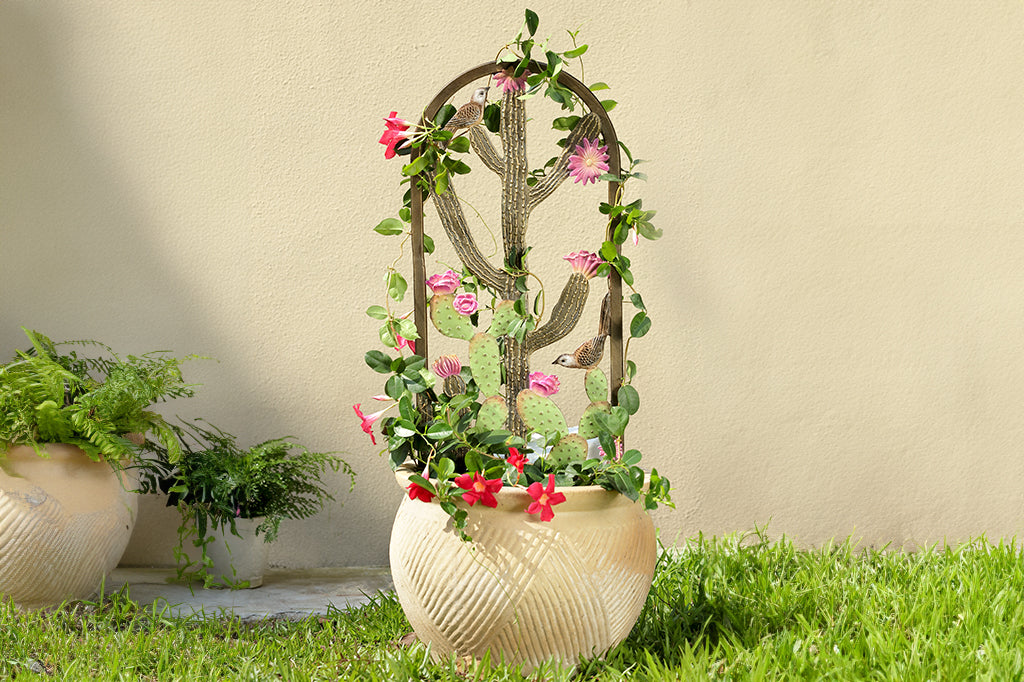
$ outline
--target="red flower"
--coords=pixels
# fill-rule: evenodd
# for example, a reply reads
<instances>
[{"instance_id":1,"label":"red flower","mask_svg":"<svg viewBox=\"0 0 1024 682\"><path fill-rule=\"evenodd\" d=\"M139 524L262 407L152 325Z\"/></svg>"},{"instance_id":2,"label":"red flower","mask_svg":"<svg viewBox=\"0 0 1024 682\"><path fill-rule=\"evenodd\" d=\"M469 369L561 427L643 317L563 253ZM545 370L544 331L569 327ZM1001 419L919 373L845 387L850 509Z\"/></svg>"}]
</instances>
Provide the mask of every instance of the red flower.
<instances>
[{"instance_id":1,"label":"red flower","mask_svg":"<svg viewBox=\"0 0 1024 682\"><path fill-rule=\"evenodd\" d=\"M361 410L361 404L355 404L353 407L358 417L362 420L361 427L363 431L371 436L371 441L376 446L376 442L372 430L372 426L381 416L385 410L378 411L369 415L364 415Z\"/></svg>"},{"instance_id":2,"label":"red flower","mask_svg":"<svg viewBox=\"0 0 1024 682\"><path fill-rule=\"evenodd\" d=\"M396 340L398 345L394 347L395 350L401 352L401 349L404 347L408 348L411 352L415 353L415 342L412 340L406 339L399 335L396 335Z\"/></svg>"},{"instance_id":3,"label":"red flower","mask_svg":"<svg viewBox=\"0 0 1024 682\"><path fill-rule=\"evenodd\" d=\"M430 502L435 496L435 494L412 481L407 488L409 492L409 499L413 500L418 499L424 502Z\"/></svg>"},{"instance_id":4,"label":"red flower","mask_svg":"<svg viewBox=\"0 0 1024 682\"><path fill-rule=\"evenodd\" d=\"M522 473L524 466L528 461L526 457L520 454L516 447L509 447L509 455L507 459L508 463L513 465L519 473Z\"/></svg>"},{"instance_id":5,"label":"red flower","mask_svg":"<svg viewBox=\"0 0 1024 682\"><path fill-rule=\"evenodd\" d=\"M488 507L497 507L497 501L493 494L499 491L503 486L501 479L485 480L479 472L474 472L472 476L468 473L457 477L453 480L459 487L468 491L461 496L468 505L472 506L478 501Z\"/></svg>"},{"instance_id":6,"label":"red flower","mask_svg":"<svg viewBox=\"0 0 1024 682\"><path fill-rule=\"evenodd\" d=\"M554 513L552 509L553 505L565 502L566 498L564 494L559 492L554 492L554 474L550 474L546 488L539 482L532 483L527 489L528 494L535 500L526 510L526 513L533 514L540 512L540 521L549 521L553 519Z\"/></svg>"},{"instance_id":7,"label":"red flower","mask_svg":"<svg viewBox=\"0 0 1024 682\"><path fill-rule=\"evenodd\" d=\"M392 111L389 117L385 117L386 129L379 141L379 143L386 145L385 159L393 158L396 154L396 147L416 134L409 130L411 123L403 119L397 118L397 112Z\"/></svg>"}]
</instances>

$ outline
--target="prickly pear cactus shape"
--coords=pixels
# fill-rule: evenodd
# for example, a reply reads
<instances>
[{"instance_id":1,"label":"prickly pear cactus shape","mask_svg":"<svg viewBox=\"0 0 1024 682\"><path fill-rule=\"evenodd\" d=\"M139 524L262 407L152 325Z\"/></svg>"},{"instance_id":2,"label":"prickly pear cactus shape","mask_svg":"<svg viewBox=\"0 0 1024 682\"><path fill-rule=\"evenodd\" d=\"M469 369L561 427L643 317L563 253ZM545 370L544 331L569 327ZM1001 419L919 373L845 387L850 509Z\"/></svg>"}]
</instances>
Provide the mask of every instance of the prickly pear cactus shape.
<instances>
[{"instance_id":1,"label":"prickly pear cactus shape","mask_svg":"<svg viewBox=\"0 0 1024 682\"><path fill-rule=\"evenodd\" d=\"M501 386L501 377L500 350L496 339L487 333L479 332L471 338L469 348L469 363L473 377L482 395L489 396L499 395Z\"/></svg>"},{"instance_id":2,"label":"prickly pear cactus shape","mask_svg":"<svg viewBox=\"0 0 1024 682\"><path fill-rule=\"evenodd\" d=\"M567 423L562 413L555 403L548 397L542 395L531 389L524 389L517 397L517 411L523 423L532 431L542 434L557 432L565 436L568 432Z\"/></svg>"},{"instance_id":3,"label":"prickly pear cactus shape","mask_svg":"<svg viewBox=\"0 0 1024 682\"><path fill-rule=\"evenodd\" d=\"M581 437L587 439L599 437L600 431L596 418L596 413L600 413L611 414L611 404L606 401L592 402L585 410L581 417L578 432Z\"/></svg>"},{"instance_id":4,"label":"prickly pear cactus shape","mask_svg":"<svg viewBox=\"0 0 1024 682\"><path fill-rule=\"evenodd\" d=\"M588 398L594 403L605 401L608 399L608 382L607 377L601 368L595 367L586 371L585 378L585 388Z\"/></svg>"},{"instance_id":5,"label":"prickly pear cactus shape","mask_svg":"<svg viewBox=\"0 0 1024 682\"><path fill-rule=\"evenodd\" d=\"M472 339L475 330L469 317L458 313L454 307L455 294L433 294L430 303L430 317L435 327L440 332L446 336L466 340Z\"/></svg>"},{"instance_id":6,"label":"prickly pear cactus shape","mask_svg":"<svg viewBox=\"0 0 1024 682\"><path fill-rule=\"evenodd\" d=\"M488 330L491 338L504 337L502 363L504 370L504 394L508 410L507 427L514 435L525 437L529 429L520 410L518 397L529 385L530 355L564 338L579 324L588 295L593 269L580 270L574 265L547 320L535 319L532 329L518 335L509 335L510 326L517 318L512 301L522 300L529 307L530 292L524 286L529 270L526 255L529 251L526 236L530 214L569 177L569 159L584 140L597 141L610 132L602 130L603 109L585 85L563 72L558 81L569 84L591 110L578 118L553 166L531 186L526 150L526 101L515 91L504 92L500 105L500 149L483 125L472 126L467 134L473 151L486 169L498 176L501 193L501 226L503 259L492 262L480 248L470 228L450 173L443 171L429 166L420 173L421 186L426 188L446 234L463 265L481 286L501 300ZM435 296L431 304L431 318L442 333L459 338L472 338L466 318L459 319L449 300ZM494 382L495 374L481 361L471 362L474 377L484 394L493 395L500 389ZM412 210L415 221L420 213L419 195L413 191ZM527 413L532 415L533 398L527 397ZM530 428L550 428L551 424L542 419L543 426ZM427 112L432 118L436 109ZM495 65L494 73L502 67Z\"/></svg>"},{"instance_id":7,"label":"prickly pear cactus shape","mask_svg":"<svg viewBox=\"0 0 1024 682\"><path fill-rule=\"evenodd\" d=\"M545 458L550 463L559 468L575 461L579 461L586 459L588 451L588 444L584 438L576 434L570 434L563 437Z\"/></svg>"},{"instance_id":8,"label":"prickly pear cactus shape","mask_svg":"<svg viewBox=\"0 0 1024 682\"><path fill-rule=\"evenodd\" d=\"M514 301L506 300L502 300L495 306L492 321L487 333L495 337L499 337L508 333L509 325L519 317L514 309Z\"/></svg>"},{"instance_id":9,"label":"prickly pear cactus shape","mask_svg":"<svg viewBox=\"0 0 1024 682\"><path fill-rule=\"evenodd\" d=\"M500 395L492 395L482 402L474 425L475 431L487 431L498 430L504 428L507 417L507 407L504 398Z\"/></svg>"}]
</instances>

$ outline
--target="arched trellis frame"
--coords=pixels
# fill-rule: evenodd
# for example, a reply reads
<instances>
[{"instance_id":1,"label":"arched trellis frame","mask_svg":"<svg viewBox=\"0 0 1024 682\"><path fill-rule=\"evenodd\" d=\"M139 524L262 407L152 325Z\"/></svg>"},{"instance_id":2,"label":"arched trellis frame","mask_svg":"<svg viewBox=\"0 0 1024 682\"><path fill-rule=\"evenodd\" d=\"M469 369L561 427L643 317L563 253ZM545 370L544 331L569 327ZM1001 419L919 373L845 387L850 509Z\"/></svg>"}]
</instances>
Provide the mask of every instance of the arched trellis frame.
<instances>
[{"instance_id":1,"label":"arched trellis frame","mask_svg":"<svg viewBox=\"0 0 1024 682\"><path fill-rule=\"evenodd\" d=\"M412 239L415 322L419 338L415 342L415 354L428 358L428 305L425 285L426 277L424 242L424 207L423 194L414 187L411 193L411 233ZM622 383L625 367L622 310L622 289L621 276L612 267L608 273L607 284L610 295L610 331L608 339L608 349L610 357L610 399L612 405L618 405L618 389ZM607 147L609 172L618 177L621 169L619 147L616 134L610 118L597 97L578 79L563 71L558 76L558 83L575 94L599 121L601 134ZM439 110L454 95L467 86L482 78L492 76L507 67L491 61L468 70L451 81L441 89L424 110L421 127L428 121L432 121ZM616 203L620 182L608 182L609 203ZM542 73L546 67L540 62L530 62L528 69L534 73ZM617 222L611 221L607 228L605 239L611 241ZM499 160L480 155L484 164L490 166L497 164ZM415 160L420 154L420 149L413 148L410 161ZM473 140L474 149L480 152L479 140Z\"/></svg>"}]
</instances>

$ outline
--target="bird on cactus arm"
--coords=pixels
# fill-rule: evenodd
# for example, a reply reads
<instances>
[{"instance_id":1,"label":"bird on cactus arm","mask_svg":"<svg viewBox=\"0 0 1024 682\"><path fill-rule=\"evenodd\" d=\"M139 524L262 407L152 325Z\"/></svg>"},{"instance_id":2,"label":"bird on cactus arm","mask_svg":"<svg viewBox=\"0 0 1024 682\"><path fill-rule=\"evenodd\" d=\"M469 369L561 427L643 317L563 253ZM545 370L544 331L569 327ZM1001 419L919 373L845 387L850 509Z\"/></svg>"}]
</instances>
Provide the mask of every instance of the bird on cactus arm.
<instances>
[{"instance_id":1,"label":"bird on cactus arm","mask_svg":"<svg viewBox=\"0 0 1024 682\"><path fill-rule=\"evenodd\" d=\"M480 123L481 122L486 104L487 94L489 87L482 87L476 89L470 101L460 107L444 127L445 131L453 132L464 129L468 129Z\"/></svg>"},{"instance_id":2,"label":"bird on cactus arm","mask_svg":"<svg viewBox=\"0 0 1024 682\"><path fill-rule=\"evenodd\" d=\"M602 359L604 343L610 331L610 291L603 299L600 313L598 335L584 342L573 352L559 355L552 364L556 364L568 368L590 369L598 365Z\"/></svg>"}]
</instances>

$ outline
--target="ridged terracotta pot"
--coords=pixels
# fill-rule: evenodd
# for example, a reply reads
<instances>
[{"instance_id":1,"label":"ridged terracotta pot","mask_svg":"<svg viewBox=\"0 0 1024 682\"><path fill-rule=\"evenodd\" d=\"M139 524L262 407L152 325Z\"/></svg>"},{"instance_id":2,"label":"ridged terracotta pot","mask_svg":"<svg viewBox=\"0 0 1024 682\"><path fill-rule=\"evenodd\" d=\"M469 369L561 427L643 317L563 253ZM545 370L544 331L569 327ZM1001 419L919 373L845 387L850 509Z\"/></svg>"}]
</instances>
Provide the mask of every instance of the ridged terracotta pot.
<instances>
[{"instance_id":1,"label":"ridged terracotta pot","mask_svg":"<svg viewBox=\"0 0 1024 682\"><path fill-rule=\"evenodd\" d=\"M97 591L105 577L118 563L130 538L137 514L137 495L128 491L136 486L125 472L115 473L107 463L92 461L79 447L63 444L46 445L47 458L40 457L29 446L11 446L5 455L0 455L0 598L11 599L22 608L38 608L70 600L87 598Z\"/></svg>"},{"instance_id":2,"label":"ridged terracotta pot","mask_svg":"<svg viewBox=\"0 0 1024 682\"><path fill-rule=\"evenodd\" d=\"M498 507L470 506L466 530L474 541L463 543L436 501L428 503L403 497L392 531L390 557L393 580L400 603L419 640L429 644L435 660L452 653L481 657L490 649L492 662L500 655L506 663L522 663L524 673L552 658L573 666L580 656L601 656L627 636L640 613L652 581L657 552L654 525L642 506L619 494L596 486L558 488L568 499L554 507L555 517L548 523L524 512L533 500L524 489L506 487L496 495ZM408 486L408 473L399 471L397 477L400 487Z\"/></svg>"}]
</instances>

